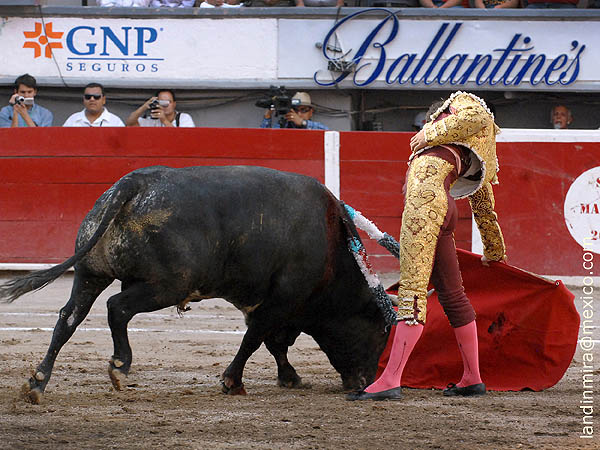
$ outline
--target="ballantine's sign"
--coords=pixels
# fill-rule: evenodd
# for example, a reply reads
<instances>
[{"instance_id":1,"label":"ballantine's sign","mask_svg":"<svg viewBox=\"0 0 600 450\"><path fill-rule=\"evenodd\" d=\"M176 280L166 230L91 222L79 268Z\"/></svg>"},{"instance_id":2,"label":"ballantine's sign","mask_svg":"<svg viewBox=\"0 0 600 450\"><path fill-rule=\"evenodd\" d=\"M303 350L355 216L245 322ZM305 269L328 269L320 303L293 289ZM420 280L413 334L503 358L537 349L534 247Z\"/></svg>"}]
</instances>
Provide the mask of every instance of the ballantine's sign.
<instances>
[{"instance_id":1,"label":"ballantine's sign","mask_svg":"<svg viewBox=\"0 0 600 450\"><path fill-rule=\"evenodd\" d=\"M507 42L491 42L490 53L452 53L453 42L459 37L463 22L443 22L422 53L406 52L399 54L390 54L388 49L398 43L401 22L393 12L385 9L376 9L386 13L385 17L371 29L364 33L365 38L355 52L349 50L342 56L332 56L342 51L338 46L338 38L356 17L375 9L368 9L345 17L335 24L326 35L322 47L324 57L338 67L350 67L354 69L323 74L323 70L315 72L313 77L316 83L322 86L336 85L350 76L355 86L367 86L376 81L384 81L389 85L417 85L462 86L470 82L478 86L561 85L566 86L575 82L580 72L582 56L587 46L576 40L569 42L554 42L554 48L561 46L567 51L552 55L536 52L534 39L517 31ZM410 36L414 43L424 40L425 34ZM479 50L488 43L478 41L477 46ZM474 43L478 36L470 36ZM524 27L531 22L522 22Z\"/></svg>"}]
</instances>

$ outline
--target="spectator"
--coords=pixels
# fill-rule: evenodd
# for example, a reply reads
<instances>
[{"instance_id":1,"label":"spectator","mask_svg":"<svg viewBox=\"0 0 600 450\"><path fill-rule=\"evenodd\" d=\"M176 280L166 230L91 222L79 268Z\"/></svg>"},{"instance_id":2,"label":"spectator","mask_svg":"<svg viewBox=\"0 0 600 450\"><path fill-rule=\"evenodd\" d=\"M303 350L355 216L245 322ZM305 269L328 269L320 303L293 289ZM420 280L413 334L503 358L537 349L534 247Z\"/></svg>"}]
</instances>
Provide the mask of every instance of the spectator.
<instances>
[{"instance_id":1,"label":"spectator","mask_svg":"<svg viewBox=\"0 0 600 450\"><path fill-rule=\"evenodd\" d=\"M305 92L298 92L292 97L292 101L298 100L299 104L294 106L285 116L287 122L285 128L296 128L313 129L328 130L329 128L322 123L311 120L314 112L314 106L312 105L310 95ZM264 115L264 118L261 124L261 128L280 128L280 125L278 121L272 121L272 109L267 109Z\"/></svg>"},{"instance_id":2,"label":"spectator","mask_svg":"<svg viewBox=\"0 0 600 450\"><path fill-rule=\"evenodd\" d=\"M420 131L423 127L427 121L426 114L425 110L417 113L414 119L413 124L413 130L416 131Z\"/></svg>"},{"instance_id":3,"label":"spectator","mask_svg":"<svg viewBox=\"0 0 600 450\"><path fill-rule=\"evenodd\" d=\"M297 7L342 7L344 6L344 0L294 0Z\"/></svg>"},{"instance_id":4,"label":"spectator","mask_svg":"<svg viewBox=\"0 0 600 450\"><path fill-rule=\"evenodd\" d=\"M527 4L526 8L541 9L556 9L573 8L577 8L578 2L580 0L526 0Z\"/></svg>"},{"instance_id":5,"label":"spectator","mask_svg":"<svg viewBox=\"0 0 600 450\"><path fill-rule=\"evenodd\" d=\"M236 8L244 6L239 0L205 0L200 4L200 8L213 8L217 7L232 8Z\"/></svg>"},{"instance_id":6,"label":"spectator","mask_svg":"<svg viewBox=\"0 0 600 450\"><path fill-rule=\"evenodd\" d=\"M126 120L126 126L131 127L139 126L144 127L195 127L192 117L189 114L176 111L176 97L174 92L169 89L164 89L156 92L154 96L149 99L129 116ZM149 117L143 117L149 113Z\"/></svg>"},{"instance_id":7,"label":"spectator","mask_svg":"<svg viewBox=\"0 0 600 450\"><path fill-rule=\"evenodd\" d=\"M419 0L420 6L428 8L460 8L464 7L463 0Z\"/></svg>"},{"instance_id":8,"label":"spectator","mask_svg":"<svg viewBox=\"0 0 600 450\"><path fill-rule=\"evenodd\" d=\"M570 124L572 123L573 119L571 112L566 106L562 105L557 105L552 108L551 113L551 121L554 129L565 129L569 128Z\"/></svg>"},{"instance_id":9,"label":"spectator","mask_svg":"<svg viewBox=\"0 0 600 450\"><path fill-rule=\"evenodd\" d=\"M295 4L295 0L260 0L255 3L251 0L250 0L250 4L247 6L262 6L271 7L278 6L285 7L292 6Z\"/></svg>"},{"instance_id":10,"label":"spectator","mask_svg":"<svg viewBox=\"0 0 600 450\"><path fill-rule=\"evenodd\" d=\"M166 7L177 8L189 8L194 7L195 0L150 0L150 6L154 8Z\"/></svg>"},{"instance_id":11,"label":"spectator","mask_svg":"<svg viewBox=\"0 0 600 450\"><path fill-rule=\"evenodd\" d=\"M103 7L150 7L150 0L97 0L97 5Z\"/></svg>"},{"instance_id":12,"label":"spectator","mask_svg":"<svg viewBox=\"0 0 600 450\"><path fill-rule=\"evenodd\" d=\"M83 98L84 110L73 114L67 119L63 125L65 127L123 127L124 125L121 119L117 116L109 112L105 106L106 100L104 88L100 83L89 83L84 90Z\"/></svg>"},{"instance_id":13,"label":"spectator","mask_svg":"<svg viewBox=\"0 0 600 450\"><path fill-rule=\"evenodd\" d=\"M473 5L475 8L488 9L493 9L514 8L520 8L520 0L473 0Z\"/></svg>"},{"instance_id":14,"label":"spectator","mask_svg":"<svg viewBox=\"0 0 600 450\"><path fill-rule=\"evenodd\" d=\"M39 105L34 103L34 100L28 100L27 102L32 104L25 104L24 100L18 101L22 97L27 99L34 99L38 92L37 87L36 79L32 76L28 74L20 75L15 81L14 86L14 92L9 101L9 105L0 110L0 127L34 127L38 126L43 127L47 127L52 126L53 116L51 112L45 108Z\"/></svg>"}]
</instances>

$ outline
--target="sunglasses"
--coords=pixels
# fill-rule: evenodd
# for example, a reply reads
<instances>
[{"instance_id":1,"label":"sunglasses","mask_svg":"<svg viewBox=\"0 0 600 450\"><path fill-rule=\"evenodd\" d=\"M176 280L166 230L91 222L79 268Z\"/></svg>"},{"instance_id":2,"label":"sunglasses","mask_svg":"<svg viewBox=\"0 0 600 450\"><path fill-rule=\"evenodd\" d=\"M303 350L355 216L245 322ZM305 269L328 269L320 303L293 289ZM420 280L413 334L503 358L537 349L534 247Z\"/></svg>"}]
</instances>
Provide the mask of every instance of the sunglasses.
<instances>
[{"instance_id":1,"label":"sunglasses","mask_svg":"<svg viewBox=\"0 0 600 450\"><path fill-rule=\"evenodd\" d=\"M102 94L84 94L84 99L87 100L91 100L93 97L95 100L99 100L102 98Z\"/></svg>"},{"instance_id":2,"label":"sunglasses","mask_svg":"<svg viewBox=\"0 0 600 450\"><path fill-rule=\"evenodd\" d=\"M300 113L306 113L312 110L312 108L308 107L299 107L294 109Z\"/></svg>"}]
</instances>

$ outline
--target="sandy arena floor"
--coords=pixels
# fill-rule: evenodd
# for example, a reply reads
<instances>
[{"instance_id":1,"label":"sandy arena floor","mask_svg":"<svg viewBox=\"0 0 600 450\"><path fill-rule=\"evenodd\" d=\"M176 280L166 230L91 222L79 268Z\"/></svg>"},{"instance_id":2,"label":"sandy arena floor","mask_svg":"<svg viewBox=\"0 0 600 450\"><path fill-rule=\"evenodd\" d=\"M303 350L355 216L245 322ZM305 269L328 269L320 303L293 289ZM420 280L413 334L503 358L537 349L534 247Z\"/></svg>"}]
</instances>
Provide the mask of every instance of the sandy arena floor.
<instances>
[{"instance_id":1,"label":"sandy arena floor","mask_svg":"<svg viewBox=\"0 0 600 450\"><path fill-rule=\"evenodd\" d=\"M577 353L569 370L557 385L543 392L492 392L483 398L471 399L444 398L440 391L405 389L405 399L400 402L345 402L340 379L312 338L302 334L290 351L290 360L309 388L293 390L276 387L276 365L264 346L247 362L244 379L248 396L226 396L220 392L220 376L235 354L245 330L242 314L223 300L209 300L192 305L192 310L180 318L174 309L136 316L129 326L134 362L125 391L113 391L107 372L112 343L106 317L106 299L120 289L116 282L97 300L90 314L59 355L52 377L41 405L31 405L20 398L20 388L46 352L59 309L67 302L73 277L67 274L40 292L28 295L11 304L0 304L0 448L37 449L151 449L158 448L239 449L573 449L600 448L600 439L581 440L582 414L579 407L582 396L581 355Z\"/></svg>"}]
</instances>

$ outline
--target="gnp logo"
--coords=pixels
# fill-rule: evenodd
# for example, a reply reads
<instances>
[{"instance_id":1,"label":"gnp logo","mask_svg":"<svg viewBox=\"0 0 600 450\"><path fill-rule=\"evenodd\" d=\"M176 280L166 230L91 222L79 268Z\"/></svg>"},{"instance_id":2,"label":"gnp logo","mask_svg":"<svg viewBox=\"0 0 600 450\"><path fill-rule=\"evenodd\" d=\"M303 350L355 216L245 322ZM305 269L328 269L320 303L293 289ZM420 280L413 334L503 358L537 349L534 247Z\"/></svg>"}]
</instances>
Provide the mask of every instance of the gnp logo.
<instances>
[{"instance_id":1,"label":"gnp logo","mask_svg":"<svg viewBox=\"0 0 600 450\"><path fill-rule=\"evenodd\" d=\"M65 71L80 72L158 72L159 68L157 61L164 61L164 58L152 58L147 54L150 44L155 43L162 28L121 26L114 31L111 27L76 26L64 31L54 31L52 22L45 23L35 22L34 31L23 31L26 40L22 48L33 48L35 58L41 57L43 47L45 58L52 58L53 51L64 48L67 52L67 61L64 65ZM65 42L61 40L66 33Z\"/></svg>"},{"instance_id":2,"label":"gnp logo","mask_svg":"<svg viewBox=\"0 0 600 450\"><path fill-rule=\"evenodd\" d=\"M34 41L27 41L23 44L23 48L32 48L34 51L34 58L37 58L41 56L41 50L42 46L45 46L44 56L47 58L52 58L52 49L62 48L62 43L58 42L50 42L49 39L59 39L63 37L63 32L54 32L52 28L53 26L52 22L50 22L44 27L44 31L42 34L43 24L39 22L35 22L34 31L24 32L23 33L26 39L37 39Z\"/></svg>"}]
</instances>

